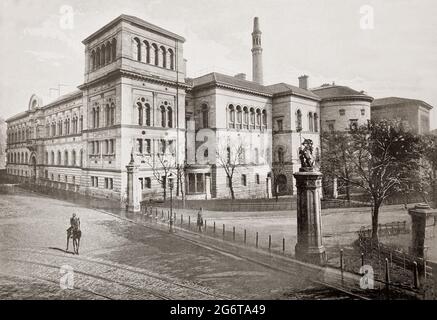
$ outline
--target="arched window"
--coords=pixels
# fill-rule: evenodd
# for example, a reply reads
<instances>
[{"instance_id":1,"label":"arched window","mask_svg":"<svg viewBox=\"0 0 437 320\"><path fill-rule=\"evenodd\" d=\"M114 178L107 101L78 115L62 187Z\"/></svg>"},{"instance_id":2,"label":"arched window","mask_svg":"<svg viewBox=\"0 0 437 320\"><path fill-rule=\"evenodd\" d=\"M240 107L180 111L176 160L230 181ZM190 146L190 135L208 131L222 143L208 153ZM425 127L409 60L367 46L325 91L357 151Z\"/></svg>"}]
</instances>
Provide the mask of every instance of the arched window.
<instances>
[{"instance_id":1,"label":"arched window","mask_svg":"<svg viewBox=\"0 0 437 320\"><path fill-rule=\"evenodd\" d=\"M109 105L108 103L105 107L105 125L108 126L109 126L109 124L111 120L110 115Z\"/></svg>"},{"instance_id":2,"label":"arched window","mask_svg":"<svg viewBox=\"0 0 437 320\"><path fill-rule=\"evenodd\" d=\"M238 105L236 108L236 127L237 129L241 129L242 127L242 110L241 106Z\"/></svg>"},{"instance_id":3,"label":"arched window","mask_svg":"<svg viewBox=\"0 0 437 320\"><path fill-rule=\"evenodd\" d=\"M139 39L138 38L134 38L132 44L133 59L138 60L136 61L141 61L141 43Z\"/></svg>"},{"instance_id":4,"label":"arched window","mask_svg":"<svg viewBox=\"0 0 437 320\"><path fill-rule=\"evenodd\" d=\"M62 164L61 151L58 151L58 155L57 164L60 165Z\"/></svg>"},{"instance_id":5,"label":"arched window","mask_svg":"<svg viewBox=\"0 0 437 320\"><path fill-rule=\"evenodd\" d=\"M302 129L302 114L300 110L301 109L297 110L296 115L296 131L300 132Z\"/></svg>"},{"instance_id":6,"label":"arched window","mask_svg":"<svg viewBox=\"0 0 437 320\"><path fill-rule=\"evenodd\" d=\"M105 57L106 55L106 47L104 43L101 48L101 64L103 67L106 63Z\"/></svg>"},{"instance_id":7,"label":"arched window","mask_svg":"<svg viewBox=\"0 0 437 320\"><path fill-rule=\"evenodd\" d=\"M96 62L95 66L96 68L100 67L101 64L100 59L100 48L97 48L96 53Z\"/></svg>"},{"instance_id":8,"label":"arched window","mask_svg":"<svg viewBox=\"0 0 437 320\"><path fill-rule=\"evenodd\" d=\"M145 119L145 124L146 126L150 126L151 124L151 108L149 104L147 102L144 107Z\"/></svg>"},{"instance_id":9,"label":"arched window","mask_svg":"<svg viewBox=\"0 0 437 320\"><path fill-rule=\"evenodd\" d=\"M169 57L169 68L172 70L174 70L174 53L172 49L168 49Z\"/></svg>"},{"instance_id":10,"label":"arched window","mask_svg":"<svg viewBox=\"0 0 437 320\"><path fill-rule=\"evenodd\" d=\"M76 166L76 152L74 149L72 152L72 166Z\"/></svg>"},{"instance_id":11,"label":"arched window","mask_svg":"<svg viewBox=\"0 0 437 320\"><path fill-rule=\"evenodd\" d=\"M318 132L318 126L319 128L318 121L319 121L318 118L318 114L316 113L314 113L314 131L317 132Z\"/></svg>"},{"instance_id":12,"label":"arched window","mask_svg":"<svg viewBox=\"0 0 437 320\"><path fill-rule=\"evenodd\" d=\"M227 147L226 152L227 158L227 162L228 164L231 163L231 151L230 147Z\"/></svg>"},{"instance_id":13,"label":"arched window","mask_svg":"<svg viewBox=\"0 0 437 320\"><path fill-rule=\"evenodd\" d=\"M168 127L171 128L173 127L173 112L171 107L169 107L167 108L168 116Z\"/></svg>"},{"instance_id":14,"label":"arched window","mask_svg":"<svg viewBox=\"0 0 437 320\"><path fill-rule=\"evenodd\" d=\"M111 61L111 55L112 51L111 47L111 43L108 41L106 45L106 53L105 51L106 57L106 63L110 63Z\"/></svg>"},{"instance_id":15,"label":"arched window","mask_svg":"<svg viewBox=\"0 0 437 320\"><path fill-rule=\"evenodd\" d=\"M113 103L111 104L110 117L110 124L113 125L115 124L115 104Z\"/></svg>"},{"instance_id":16,"label":"arched window","mask_svg":"<svg viewBox=\"0 0 437 320\"><path fill-rule=\"evenodd\" d=\"M115 38L113 38L112 41L111 50L112 48L112 59L114 62L116 58L117 46L117 42Z\"/></svg>"},{"instance_id":17,"label":"arched window","mask_svg":"<svg viewBox=\"0 0 437 320\"><path fill-rule=\"evenodd\" d=\"M256 129L255 128L255 112L254 108L250 108L250 128Z\"/></svg>"},{"instance_id":18,"label":"arched window","mask_svg":"<svg viewBox=\"0 0 437 320\"><path fill-rule=\"evenodd\" d=\"M229 105L229 128L235 128L235 110L233 105Z\"/></svg>"},{"instance_id":19,"label":"arched window","mask_svg":"<svg viewBox=\"0 0 437 320\"><path fill-rule=\"evenodd\" d=\"M69 165L68 152L66 149L64 152L64 165L67 166Z\"/></svg>"},{"instance_id":20,"label":"arched window","mask_svg":"<svg viewBox=\"0 0 437 320\"><path fill-rule=\"evenodd\" d=\"M53 150L51 153L51 160L50 162L53 166L55 163L55 154Z\"/></svg>"},{"instance_id":21,"label":"arched window","mask_svg":"<svg viewBox=\"0 0 437 320\"><path fill-rule=\"evenodd\" d=\"M81 133L83 129L83 115L81 115L80 118L79 122L80 120L80 127L79 125L80 128Z\"/></svg>"},{"instance_id":22,"label":"arched window","mask_svg":"<svg viewBox=\"0 0 437 320\"><path fill-rule=\"evenodd\" d=\"M138 116L138 125L143 125L143 106L141 102L137 102Z\"/></svg>"},{"instance_id":23,"label":"arched window","mask_svg":"<svg viewBox=\"0 0 437 320\"><path fill-rule=\"evenodd\" d=\"M162 67L165 68L166 68L167 62L167 55L166 57L167 53L166 50L164 46L161 46L160 48L162 60Z\"/></svg>"},{"instance_id":24,"label":"arched window","mask_svg":"<svg viewBox=\"0 0 437 320\"><path fill-rule=\"evenodd\" d=\"M248 129L249 118L249 114L248 109L249 108L245 107L243 109L243 127L244 129Z\"/></svg>"},{"instance_id":25,"label":"arched window","mask_svg":"<svg viewBox=\"0 0 437 320\"><path fill-rule=\"evenodd\" d=\"M166 112L165 107L161 105L160 107L161 121L161 127L165 127L166 125Z\"/></svg>"},{"instance_id":26,"label":"arched window","mask_svg":"<svg viewBox=\"0 0 437 320\"><path fill-rule=\"evenodd\" d=\"M262 112L262 125L265 130L267 127L267 112L268 111L264 110Z\"/></svg>"},{"instance_id":27,"label":"arched window","mask_svg":"<svg viewBox=\"0 0 437 320\"><path fill-rule=\"evenodd\" d=\"M157 45L156 44L152 44L153 52L153 59L154 65L158 66L159 64L159 50Z\"/></svg>"},{"instance_id":28,"label":"arched window","mask_svg":"<svg viewBox=\"0 0 437 320\"><path fill-rule=\"evenodd\" d=\"M256 125L259 129L261 126L261 113L260 109L256 109Z\"/></svg>"},{"instance_id":29,"label":"arched window","mask_svg":"<svg viewBox=\"0 0 437 320\"><path fill-rule=\"evenodd\" d=\"M201 108L202 120L202 127L204 128L208 128L209 126L209 117L208 106L205 104L203 104Z\"/></svg>"},{"instance_id":30,"label":"arched window","mask_svg":"<svg viewBox=\"0 0 437 320\"><path fill-rule=\"evenodd\" d=\"M277 151L277 159L279 163L283 163L284 161L284 157L285 153L283 148L281 147L279 147Z\"/></svg>"},{"instance_id":31,"label":"arched window","mask_svg":"<svg viewBox=\"0 0 437 320\"><path fill-rule=\"evenodd\" d=\"M147 41L143 41L145 49L145 61L146 63L150 63L150 46L148 42Z\"/></svg>"},{"instance_id":32,"label":"arched window","mask_svg":"<svg viewBox=\"0 0 437 320\"><path fill-rule=\"evenodd\" d=\"M308 115L308 119L309 131L312 132L313 130L313 116L312 112L309 112Z\"/></svg>"},{"instance_id":33,"label":"arched window","mask_svg":"<svg viewBox=\"0 0 437 320\"><path fill-rule=\"evenodd\" d=\"M83 151L81 148L80 155L80 165L82 168L83 164Z\"/></svg>"},{"instance_id":34,"label":"arched window","mask_svg":"<svg viewBox=\"0 0 437 320\"><path fill-rule=\"evenodd\" d=\"M100 107L96 107L96 128L99 128L100 127L99 123L100 117Z\"/></svg>"},{"instance_id":35,"label":"arched window","mask_svg":"<svg viewBox=\"0 0 437 320\"><path fill-rule=\"evenodd\" d=\"M45 153L45 157L44 162L45 164L49 164L49 155L47 151Z\"/></svg>"},{"instance_id":36,"label":"arched window","mask_svg":"<svg viewBox=\"0 0 437 320\"><path fill-rule=\"evenodd\" d=\"M315 162L318 163L320 162L320 151L318 147L316 147L315 150Z\"/></svg>"},{"instance_id":37,"label":"arched window","mask_svg":"<svg viewBox=\"0 0 437 320\"><path fill-rule=\"evenodd\" d=\"M28 163L28 155L26 151L25 155L25 159L24 163Z\"/></svg>"}]
</instances>

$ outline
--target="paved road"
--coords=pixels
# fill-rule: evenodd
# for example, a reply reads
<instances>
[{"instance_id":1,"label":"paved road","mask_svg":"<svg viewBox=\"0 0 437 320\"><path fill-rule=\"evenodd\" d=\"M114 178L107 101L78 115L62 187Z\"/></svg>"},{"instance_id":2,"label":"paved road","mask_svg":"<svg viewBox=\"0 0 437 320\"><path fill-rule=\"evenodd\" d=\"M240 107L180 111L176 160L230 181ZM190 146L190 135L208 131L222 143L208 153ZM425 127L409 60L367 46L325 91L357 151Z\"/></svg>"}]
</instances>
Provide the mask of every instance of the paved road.
<instances>
[{"instance_id":1,"label":"paved road","mask_svg":"<svg viewBox=\"0 0 437 320\"><path fill-rule=\"evenodd\" d=\"M313 285L301 274L290 276L242 259L237 256L186 241L175 235L152 229L91 209L25 191L12 194L0 194L0 299L18 298L61 299L215 299L229 298L256 299L323 298L330 298L331 293ZM83 235L80 256L65 252L65 232L70 216L74 211L80 216ZM60 270L62 266L74 269L74 290L61 290L59 283L62 275Z\"/></svg>"}]
</instances>

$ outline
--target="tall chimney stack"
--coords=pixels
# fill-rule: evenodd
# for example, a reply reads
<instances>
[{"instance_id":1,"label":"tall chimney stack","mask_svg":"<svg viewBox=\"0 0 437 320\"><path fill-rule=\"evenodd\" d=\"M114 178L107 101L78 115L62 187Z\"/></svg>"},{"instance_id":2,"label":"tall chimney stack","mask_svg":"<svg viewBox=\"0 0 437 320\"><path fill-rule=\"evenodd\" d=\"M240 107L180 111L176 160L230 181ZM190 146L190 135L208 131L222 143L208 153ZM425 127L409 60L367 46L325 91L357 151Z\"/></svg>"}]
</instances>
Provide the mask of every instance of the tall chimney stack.
<instances>
[{"instance_id":1,"label":"tall chimney stack","mask_svg":"<svg viewBox=\"0 0 437 320\"><path fill-rule=\"evenodd\" d=\"M254 23L252 35L252 75L253 81L263 85L263 76L262 53L263 50L261 46L261 32L259 26L259 17L254 17Z\"/></svg>"},{"instance_id":2,"label":"tall chimney stack","mask_svg":"<svg viewBox=\"0 0 437 320\"><path fill-rule=\"evenodd\" d=\"M299 77L298 76L299 82L299 88L301 88L307 90L308 90L308 75L303 75Z\"/></svg>"}]
</instances>

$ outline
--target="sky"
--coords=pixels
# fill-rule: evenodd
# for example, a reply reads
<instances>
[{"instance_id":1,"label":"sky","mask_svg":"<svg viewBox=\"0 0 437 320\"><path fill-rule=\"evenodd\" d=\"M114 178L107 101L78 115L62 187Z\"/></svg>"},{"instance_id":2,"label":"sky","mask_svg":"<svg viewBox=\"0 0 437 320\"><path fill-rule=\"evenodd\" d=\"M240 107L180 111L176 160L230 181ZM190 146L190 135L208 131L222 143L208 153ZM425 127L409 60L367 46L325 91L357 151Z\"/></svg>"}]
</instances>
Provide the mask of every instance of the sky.
<instances>
[{"instance_id":1,"label":"sky","mask_svg":"<svg viewBox=\"0 0 437 320\"><path fill-rule=\"evenodd\" d=\"M357 90L363 90L373 97L397 96L423 100L434 106L431 121L431 129L437 129L437 1L433 0L214 0L112 0L108 1L86 0L1 0L0 5L0 117L6 118L27 109L30 96L34 93L42 97L45 104L61 95L74 90L83 83L84 65L84 47L81 41L98 29L122 13L136 16L185 37L184 56L188 60L187 75L192 77L215 71L232 75L243 72L251 79L251 35L254 17L259 16L262 34L264 75L264 84L283 82L298 85L298 75L309 74L309 87L317 87L324 83L333 83L349 86Z\"/></svg>"}]
</instances>

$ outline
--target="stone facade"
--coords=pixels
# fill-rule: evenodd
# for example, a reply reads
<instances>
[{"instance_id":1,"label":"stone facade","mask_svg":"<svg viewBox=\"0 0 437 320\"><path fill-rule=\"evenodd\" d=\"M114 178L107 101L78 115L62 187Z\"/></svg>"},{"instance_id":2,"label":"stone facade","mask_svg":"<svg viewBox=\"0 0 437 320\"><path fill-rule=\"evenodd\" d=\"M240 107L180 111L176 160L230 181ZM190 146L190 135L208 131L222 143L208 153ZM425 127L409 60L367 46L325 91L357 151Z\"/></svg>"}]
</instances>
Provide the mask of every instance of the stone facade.
<instances>
[{"instance_id":1,"label":"stone facade","mask_svg":"<svg viewBox=\"0 0 437 320\"><path fill-rule=\"evenodd\" d=\"M308 76L299 77L299 87L284 83L262 85L262 52L259 20L255 21L252 37L255 81L246 81L244 73L234 76L212 73L196 78L187 78L183 52L184 38L132 16L122 15L87 37L83 42L85 49L84 81L76 91L45 105L35 94L31 97L27 110L7 120L7 173L18 179L55 188L66 189L96 197L115 198L126 204L134 195L129 191L138 190L138 198L144 200L169 196L169 174L175 177L174 196L179 197L183 194L192 199L230 198L232 184L235 197L242 198L268 197L272 194L294 194L296 190L293 174L299 167L298 154L301 141L306 138L313 139L316 159L320 161L320 132L326 128L326 121L336 120L334 130L347 130L351 118L363 124L369 119L371 97L346 87L332 86L308 89ZM133 157L134 169L128 184L127 167ZM345 109L344 119L338 114L340 109Z\"/></svg>"},{"instance_id":2,"label":"stone facade","mask_svg":"<svg viewBox=\"0 0 437 320\"><path fill-rule=\"evenodd\" d=\"M400 121L413 132L417 134L426 134L430 132L430 116L429 114L432 107L424 101L411 99L392 97L388 97L390 98L375 99L371 106L372 120L378 121L383 120L398 120Z\"/></svg>"}]
</instances>

